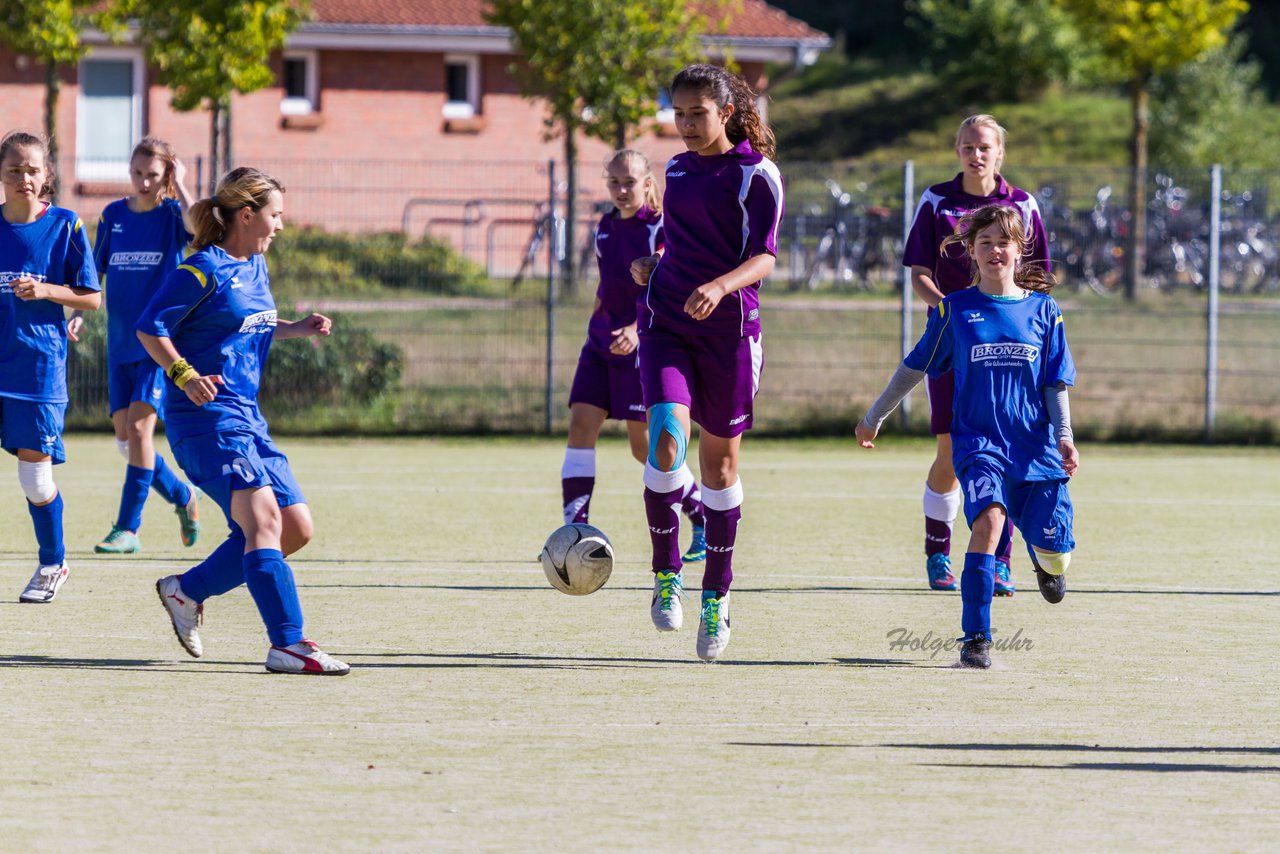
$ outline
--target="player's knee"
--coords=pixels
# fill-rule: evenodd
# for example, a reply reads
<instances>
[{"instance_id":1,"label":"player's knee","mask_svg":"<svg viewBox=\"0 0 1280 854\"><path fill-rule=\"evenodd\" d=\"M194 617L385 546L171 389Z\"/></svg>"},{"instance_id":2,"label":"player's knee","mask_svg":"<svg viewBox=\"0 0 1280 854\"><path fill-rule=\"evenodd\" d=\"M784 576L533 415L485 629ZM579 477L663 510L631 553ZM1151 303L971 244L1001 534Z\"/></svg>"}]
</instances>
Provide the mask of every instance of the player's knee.
<instances>
[{"instance_id":1,"label":"player's knee","mask_svg":"<svg viewBox=\"0 0 1280 854\"><path fill-rule=\"evenodd\" d=\"M1033 547L1034 555L1037 565L1044 571L1052 575L1060 575L1066 572L1070 563L1072 552L1051 552Z\"/></svg>"},{"instance_id":2,"label":"player's knee","mask_svg":"<svg viewBox=\"0 0 1280 854\"><path fill-rule=\"evenodd\" d=\"M722 490L730 488L739 481L736 469L736 460L730 457L725 457L718 461L714 461L709 464L703 461L700 468L703 485L711 489Z\"/></svg>"},{"instance_id":3,"label":"player's knee","mask_svg":"<svg viewBox=\"0 0 1280 854\"><path fill-rule=\"evenodd\" d=\"M129 441L126 437L125 439L116 439L115 442L119 455L127 461L129 458Z\"/></svg>"},{"instance_id":4,"label":"player's knee","mask_svg":"<svg viewBox=\"0 0 1280 854\"><path fill-rule=\"evenodd\" d=\"M144 439L150 434L145 421L141 420L128 420L125 426L126 446L140 447Z\"/></svg>"},{"instance_id":5,"label":"player's knee","mask_svg":"<svg viewBox=\"0 0 1280 854\"><path fill-rule=\"evenodd\" d=\"M684 428L675 414L675 404L667 403L659 403L650 408L649 431L648 464L663 472L675 471L684 465L687 451L687 438L684 433Z\"/></svg>"},{"instance_id":6,"label":"player's knee","mask_svg":"<svg viewBox=\"0 0 1280 854\"><path fill-rule=\"evenodd\" d=\"M294 522L286 526L281 537L282 551L286 556L295 554L307 545L314 538L314 526L311 519L307 519Z\"/></svg>"},{"instance_id":7,"label":"player's knee","mask_svg":"<svg viewBox=\"0 0 1280 854\"><path fill-rule=\"evenodd\" d=\"M998 504L990 504L979 513L971 527L975 534L988 535L994 535L1003 529L1005 522L1005 515L1003 507Z\"/></svg>"},{"instance_id":8,"label":"player's knee","mask_svg":"<svg viewBox=\"0 0 1280 854\"><path fill-rule=\"evenodd\" d=\"M39 506L47 504L57 496L57 490L53 476L53 467L51 459L38 462L19 461L19 479L22 490L31 504Z\"/></svg>"}]
</instances>

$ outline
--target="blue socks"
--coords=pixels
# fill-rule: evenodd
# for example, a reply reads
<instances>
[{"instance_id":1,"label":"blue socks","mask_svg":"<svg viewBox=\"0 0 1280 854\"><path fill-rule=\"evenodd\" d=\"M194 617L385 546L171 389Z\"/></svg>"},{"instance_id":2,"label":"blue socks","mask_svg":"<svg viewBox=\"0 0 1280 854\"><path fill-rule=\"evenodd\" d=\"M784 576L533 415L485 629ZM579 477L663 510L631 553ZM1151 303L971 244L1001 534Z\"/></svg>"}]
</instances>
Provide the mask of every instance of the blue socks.
<instances>
[{"instance_id":1,"label":"blue socks","mask_svg":"<svg viewBox=\"0 0 1280 854\"><path fill-rule=\"evenodd\" d=\"M180 581L183 590L194 602L201 603L210 597L224 594L244 583L244 553L246 542L242 532L237 526L230 536L219 545L203 562L182 575Z\"/></svg>"},{"instance_id":2,"label":"blue socks","mask_svg":"<svg viewBox=\"0 0 1280 854\"><path fill-rule=\"evenodd\" d=\"M28 501L28 509L33 522L38 547L39 565L59 565L64 561L65 553L63 538L63 500L59 491L51 502L42 506L37 506Z\"/></svg>"},{"instance_id":3,"label":"blue socks","mask_svg":"<svg viewBox=\"0 0 1280 854\"><path fill-rule=\"evenodd\" d=\"M991 604L993 599L996 558L991 554L968 552L965 556L964 568L960 580L962 604L962 627L966 640L980 633L990 637L991 632L990 621Z\"/></svg>"},{"instance_id":4,"label":"blue socks","mask_svg":"<svg viewBox=\"0 0 1280 854\"><path fill-rule=\"evenodd\" d=\"M180 479L178 475L169 467L162 456L157 453L155 459L154 479L151 486L169 503L175 506L185 506L191 501L191 487Z\"/></svg>"},{"instance_id":5,"label":"blue socks","mask_svg":"<svg viewBox=\"0 0 1280 854\"><path fill-rule=\"evenodd\" d=\"M186 506L191 500L191 489L167 464L161 455L156 454L154 470L128 465L116 524L118 528L137 533L141 525L143 509L150 489L154 488L167 502L175 506Z\"/></svg>"},{"instance_id":6,"label":"blue socks","mask_svg":"<svg viewBox=\"0 0 1280 854\"><path fill-rule=\"evenodd\" d=\"M126 477L122 491L116 527L135 533L140 529L143 508L155 475L155 471L130 465L126 469Z\"/></svg>"},{"instance_id":7,"label":"blue socks","mask_svg":"<svg viewBox=\"0 0 1280 854\"><path fill-rule=\"evenodd\" d=\"M291 569L285 561L283 552L272 549L259 549L243 555L243 567L244 579L266 626L269 639L274 646L282 647L297 643L304 639L302 614Z\"/></svg>"}]
</instances>

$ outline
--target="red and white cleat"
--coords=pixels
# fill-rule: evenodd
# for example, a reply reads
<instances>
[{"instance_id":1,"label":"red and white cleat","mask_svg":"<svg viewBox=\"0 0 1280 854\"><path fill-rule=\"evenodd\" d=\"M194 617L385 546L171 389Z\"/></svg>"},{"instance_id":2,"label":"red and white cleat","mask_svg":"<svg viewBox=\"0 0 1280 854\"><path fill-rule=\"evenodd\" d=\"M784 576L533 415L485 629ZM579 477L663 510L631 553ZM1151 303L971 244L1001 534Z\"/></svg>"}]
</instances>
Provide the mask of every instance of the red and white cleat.
<instances>
[{"instance_id":1,"label":"red and white cleat","mask_svg":"<svg viewBox=\"0 0 1280 854\"><path fill-rule=\"evenodd\" d=\"M312 641L305 640L285 647L271 646L264 666L268 671L279 673L322 675L346 675L350 670L349 666L324 652Z\"/></svg>"}]
</instances>

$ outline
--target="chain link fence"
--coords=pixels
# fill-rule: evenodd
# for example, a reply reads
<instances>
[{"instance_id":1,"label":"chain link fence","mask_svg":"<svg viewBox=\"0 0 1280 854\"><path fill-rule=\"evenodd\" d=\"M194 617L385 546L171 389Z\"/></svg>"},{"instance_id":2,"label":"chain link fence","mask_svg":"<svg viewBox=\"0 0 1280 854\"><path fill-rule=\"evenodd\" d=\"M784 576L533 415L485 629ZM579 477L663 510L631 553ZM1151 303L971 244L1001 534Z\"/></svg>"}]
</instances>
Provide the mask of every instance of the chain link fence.
<instances>
[{"instance_id":1,"label":"chain link fence","mask_svg":"<svg viewBox=\"0 0 1280 854\"><path fill-rule=\"evenodd\" d=\"M322 342L281 342L274 350L263 403L278 430L324 433L539 432L567 427L567 395L596 285L591 235L605 197L597 163L580 166L576 223L568 229L562 164L521 162L277 161L255 163L285 182L287 228L268 258L284 315L318 309L339 319L338 334ZM1052 260L1080 375L1072 410L1081 435L1134 438L1214 436L1237 441L1275 441L1280 415L1280 174L1227 172L1215 186L1210 169L1150 174L1144 267L1134 302L1122 296L1129 223L1125 170L1020 168L1008 170L1008 180L1036 194L1050 235ZM953 173L845 163L783 163L788 198L775 273L763 290L766 370L757 406L757 430L779 434L848 433L924 325L923 305L905 293L901 255L904 232L922 190ZM72 348L70 421L79 428L107 424L105 358L91 344ZM921 390L903 417L913 429L923 429L928 411ZM89 223L108 198L71 199ZM566 256L575 259L583 277L569 286L560 274Z\"/></svg>"}]
</instances>

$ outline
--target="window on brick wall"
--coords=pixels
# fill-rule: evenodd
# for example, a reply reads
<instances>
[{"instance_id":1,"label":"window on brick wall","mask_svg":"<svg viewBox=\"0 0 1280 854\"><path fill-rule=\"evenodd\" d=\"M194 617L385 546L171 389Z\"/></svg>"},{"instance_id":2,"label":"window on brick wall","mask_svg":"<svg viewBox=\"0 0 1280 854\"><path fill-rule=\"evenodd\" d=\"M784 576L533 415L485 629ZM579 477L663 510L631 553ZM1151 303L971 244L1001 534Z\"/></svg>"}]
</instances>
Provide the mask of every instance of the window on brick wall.
<instances>
[{"instance_id":1,"label":"window on brick wall","mask_svg":"<svg viewBox=\"0 0 1280 854\"><path fill-rule=\"evenodd\" d=\"M314 51L289 51L284 54L283 60L281 85L284 96L281 102L281 114L287 116L308 115L319 111L318 57Z\"/></svg>"},{"instance_id":2,"label":"window on brick wall","mask_svg":"<svg viewBox=\"0 0 1280 854\"><path fill-rule=\"evenodd\" d=\"M450 55L445 56L444 68L445 98L443 116L447 119L463 119L470 118L478 114L480 110L479 58L474 55Z\"/></svg>"},{"instance_id":3,"label":"window on brick wall","mask_svg":"<svg viewBox=\"0 0 1280 854\"><path fill-rule=\"evenodd\" d=\"M79 180L98 181L128 181L129 156L135 143L142 135L143 60L140 51L121 48L96 48L93 55L80 63L77 105L76 176Z\"/></svg>"},{"instance_id":4,"label":"window on brick wall","mask_svg":"<svg viewBox=\"0 0 1280 854\"><path fill-rule=\"evenodd\" d=\"M670 91L665 87L661 87L657 96L657 111L655 115L656 120L661 124L670 124L674 123L674 114L672 97Z\"/></svg>"}]
</instances>

